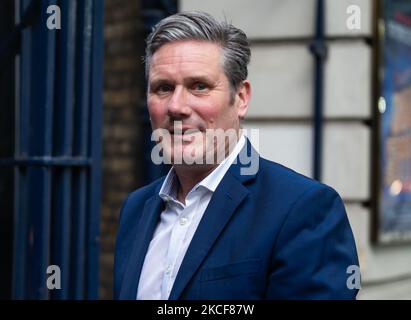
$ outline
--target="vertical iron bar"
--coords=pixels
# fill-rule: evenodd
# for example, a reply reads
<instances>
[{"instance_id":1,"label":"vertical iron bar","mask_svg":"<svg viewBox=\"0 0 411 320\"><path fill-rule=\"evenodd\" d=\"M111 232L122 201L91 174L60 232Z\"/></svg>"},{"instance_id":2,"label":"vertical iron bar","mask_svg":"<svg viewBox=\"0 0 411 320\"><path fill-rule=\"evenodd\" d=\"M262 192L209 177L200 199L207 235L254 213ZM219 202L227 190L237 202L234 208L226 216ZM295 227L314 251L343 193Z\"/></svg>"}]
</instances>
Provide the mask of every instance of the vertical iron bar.
<instances>
[{"instance_id":1,"label":"vertical iron bar","mask_svg":"<svg viewBox=\"0 0 411 320\"><path fill-rule=\"evenodd\" d=\"M46 24L48 16L46 8L56 2L51 0L42 0L41 4L40 19L32 28L33 32L31 61L32 65L31 92L32 96L31 105L32 111L30 121L30 155L37 156L52 156L52 130L54 95L55 49L55 31L46 29ZM34 299L47 299L49 295L47 284L47 268L49 264L51 193L51 169L47 167L29 169L29 192L30 214L29 237L29 265L28 274L29 280L28 297Z\"/></svg>"},{"instance_id":2,"label":"vertical iron bar","mask_svg":"<svg viewBox=\"0 0 411 320\"><path fill-rule=\"evenodd\" d=\"M75 90L76 94L75 111L74 119L75 123L74 140L73 151L75 155L87 157L88 153L88 142L90 95L90 73L92 22L92 0L87 0L78 2L78 14L79 22L78 26L77 43L78 49L76 59L76 85ZM88 172L86 168L82 168L74 171L73 180L73 217L72 222L73 230L72 234L73 238L71 254L71 269L73 277L71 283L72 286L70 296L74 299L83 299L85 292L85 271L86 251L85 253L86 241L87 177Z\"/></svg>"},{"instance_id":3,"label":"vertical iron bar","mask_svg":"<svg viewBox=\"0 0 411 320\"><path fill-rule=\"evenodd\" d=\"M314 179L321 181L322 177L322 164L323 134L323 84L324 64L326 57L326 46L324 32L324 13L325 5L324 0L317 0L316 23L315 38L311 47L315 60L315 68L314 83L315 87L314 92L314 136L313 169L313 175Z\"/></svg>"},{"instance_id":4,"label":"vertical iron bar","mask_svg":"<svg viewBox=\"0 0 411 320\"><path fill-rule=\"evenodd\" d=\"M54 135L55 139L53 149L53 154L57 156L65 156L70 157L72 154L73 132L74 78L76 15L76 7L77 1L72 0L61 2L61 22L63 27L58 34L58 43L56 83L56 102ZM69 282L70 268L69 264L70 254L70 223L71 201L71 168L67 167L53 169L53 183L55 192L55 196L53 200L52 239L51 245L52 249L52 264L59 265L61 272L61 289L52 291L52 299L67 299L69 291Z\"/></svg>"},{"instance_id":5,"label":"vertical iron bar","mask_svg":"<svg viewBox=\"0 0 411 320\"><path fill-rule=\"evenodd\" d=\"M99 277L99 232L100 210L101 188L101 149L102 113L103 66L103 52L104 48L103 43L104 11L104 0L94 0L93 15L93 30L92 59L91 98L90 103L92 112L90 117L91 139L89 144L90 148L90 155L92 159L92 164L90 174L89 202L88 219L87 225L88 227L87 250L87 299L98 299Z\"/></svg>"},{"instance_id":6,"label":"vertical iron bar","mask_svg":"<svg viewBox=\"0 0 411 320\"><path fill-rule=\"evenodd\" d=\"M13 261L13 299L24 299L26 290L27 247L28 221L27 198L28 192L27 188L28 180L26 168L17 167L15 170L15 177L14 206L15 210L14 221L14 243L13 250L14 254ZM18 58L16 69L18 75L16 78L16 124L15 157L27 156L28 150L30 107L31 96L30 93L31 63L30 59L31 45L31 30L26 29L22 33L22 38L21 51L26 53ZM20 22L22 14L27 8L29 4L29 0L16 1L16 23Z\"/></svg>"}]
</instances>

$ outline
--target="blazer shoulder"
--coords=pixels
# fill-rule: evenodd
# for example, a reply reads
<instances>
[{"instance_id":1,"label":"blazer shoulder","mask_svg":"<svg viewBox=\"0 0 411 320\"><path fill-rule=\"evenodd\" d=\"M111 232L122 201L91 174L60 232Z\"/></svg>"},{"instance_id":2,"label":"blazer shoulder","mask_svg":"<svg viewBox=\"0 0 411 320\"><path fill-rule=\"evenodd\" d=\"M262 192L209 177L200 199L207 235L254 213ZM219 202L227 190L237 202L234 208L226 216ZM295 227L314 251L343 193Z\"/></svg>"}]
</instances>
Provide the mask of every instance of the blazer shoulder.
<instances>
[{"instance_id":1,"label":"blazer shoulder","mask_svg":"<svg viewBox=\"0 0 411 320\"><path fill-rule=\"evenodd\" d=\"M126 200L126 201L131 203L137 201L145 200L149 198L155 194L161 186L165 178L165 176L162 177L157 179L149 184L139 188L131 192L128 196Z\"/></svg>"},{"instance_id":2,"label":"blazer shoulder","mask_svg":"<svg viewBox=\"0 0 411 320\"><path fill-rule=\"evenodd\" d=\"M120 215L119 219L120 223L120 230L122 225L127 224L131 221L136 221L136 219L141 212L145 202L154 195L156 194L164 181L165 177L161 177L151 183L147 185L137 189L130 193L124 201L122 207L120 211Z\"/></svg>"},{"instance_id":3,"label":"blazer shoulder","mask_svg":"<svg viewBox=\"0 0 411 320\"><path fill-rule=\"evenodd\" d=\"M310 190L323 190L331 193L339 197L337 191L330 186L313 179L275 162L260 157L260 173L263 185L270 187L269 188L281 190L287 194L293 194L297 196L300 196Z\"/></svg>"}]
</instances>

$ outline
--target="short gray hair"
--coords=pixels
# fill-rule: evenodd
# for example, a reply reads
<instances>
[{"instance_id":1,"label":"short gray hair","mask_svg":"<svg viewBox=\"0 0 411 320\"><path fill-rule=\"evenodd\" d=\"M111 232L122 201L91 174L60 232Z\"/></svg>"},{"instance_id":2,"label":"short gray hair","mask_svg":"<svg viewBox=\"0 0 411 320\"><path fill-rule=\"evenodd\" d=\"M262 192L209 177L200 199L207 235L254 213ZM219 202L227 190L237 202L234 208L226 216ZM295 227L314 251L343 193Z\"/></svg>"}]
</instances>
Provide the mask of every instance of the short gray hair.
<instances>
[{"instance_id":1,"label":"short gray hair","mask_svg":"<svg viewBox=\"0 0 411 320\"><path fill-rule=\"evenodd\" d=\"M249 63L251 54L249 42L245 33L226 21L219 22L210 15L204 12L196 11L187 11L178 13L170 16L157 23L150 34L147 39L145 62L146 77L148 78L151 59L154 53L162 46L167 43L185 40L193 40L206 41L217 44L223 49L223 69L229 81L233 94L241 82L247 79L248 73L247 66Z\"/></svg>"}]
</instances>

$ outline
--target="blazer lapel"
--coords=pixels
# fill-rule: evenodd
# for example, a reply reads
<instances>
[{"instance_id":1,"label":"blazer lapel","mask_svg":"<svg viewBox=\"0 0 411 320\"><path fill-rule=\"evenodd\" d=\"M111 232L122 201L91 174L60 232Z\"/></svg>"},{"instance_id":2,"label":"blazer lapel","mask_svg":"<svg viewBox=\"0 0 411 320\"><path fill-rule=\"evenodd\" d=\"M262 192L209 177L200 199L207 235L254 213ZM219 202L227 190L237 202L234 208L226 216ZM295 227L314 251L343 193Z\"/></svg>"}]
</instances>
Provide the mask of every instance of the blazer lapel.
<instances>
[{"instance_id":1,"label":"blazer lapel","mask_svg":"<svg viewBox=\"0 0 411 320\"><path fill-rule=\"evenodd\" d=\"M241 165L237 163L232 165L215 191L207 208L190 244L181 265L169 297L170 300L177 300L211 249L214 243L234 213L236 209L250 191L242 184L255 177L255 173L247 176L240 174ZM247 139L247 146L240 152L247 152L247 147L255 151ZM258 156L254 160L259 161L258 153L254 153Z\"/></svg>"},{"instance_id":2,"label":"blazer lapel","mask_svg":"<svg viewBox=\"0 0 411 320\"><path fill-rule=\"evenodd\" d=\"M126 271L122 283L119 299L125 299L132 300L136 299L137 289L140 276L145 257L162 209L162 199L158 196L158 189L155 194L145 202L143 212L138 226L135 240L132 248L132 252L127 264Z\"/></svg>"}]
</instances>

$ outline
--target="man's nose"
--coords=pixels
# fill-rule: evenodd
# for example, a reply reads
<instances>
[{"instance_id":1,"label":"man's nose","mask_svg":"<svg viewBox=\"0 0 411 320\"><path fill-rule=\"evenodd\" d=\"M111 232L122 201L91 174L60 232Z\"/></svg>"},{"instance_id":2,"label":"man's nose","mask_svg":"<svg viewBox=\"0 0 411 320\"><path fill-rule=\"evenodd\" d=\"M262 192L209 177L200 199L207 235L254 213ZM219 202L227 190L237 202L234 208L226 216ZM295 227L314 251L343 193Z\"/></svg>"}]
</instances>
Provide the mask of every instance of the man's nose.
<instances>
[{"instance_id":1,"label":"man's nose","mask_svg":"<svg viewBox=\"0 0 411 320\"><path fill-rule=\"evenodd\" d=\"M168 113L171 118L178 118L176 119L184 118L188 117L191 113L191 108L187 105L186 94L186 93L182 87L176 87L169 101L168 102Z\"/></svg>"}]
</instances>

